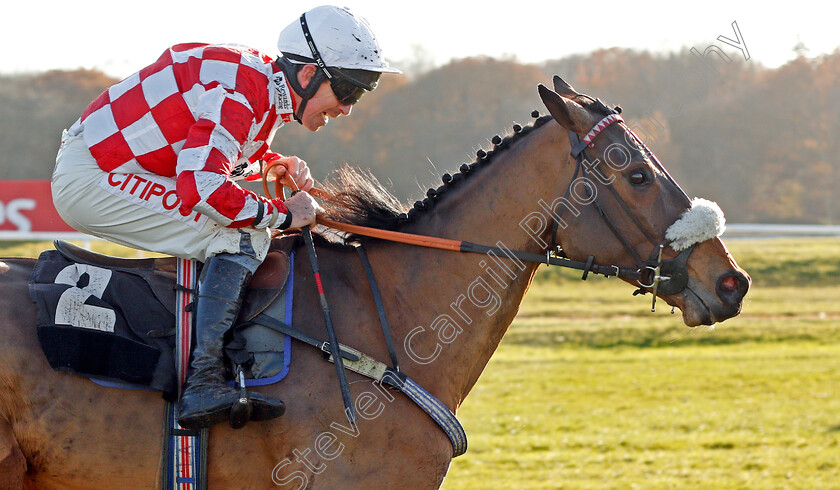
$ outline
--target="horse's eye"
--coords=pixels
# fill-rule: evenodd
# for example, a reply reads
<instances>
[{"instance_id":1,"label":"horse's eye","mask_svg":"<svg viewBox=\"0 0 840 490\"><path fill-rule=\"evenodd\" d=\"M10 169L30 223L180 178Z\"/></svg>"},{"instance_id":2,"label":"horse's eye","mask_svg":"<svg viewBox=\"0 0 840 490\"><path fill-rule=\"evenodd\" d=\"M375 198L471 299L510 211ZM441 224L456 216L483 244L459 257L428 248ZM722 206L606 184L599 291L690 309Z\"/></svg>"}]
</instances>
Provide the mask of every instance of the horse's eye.
<instances>
[{"instance_id":1,"label":"horse's eye","mask_svg":"<svg viewBox=\"0 0 840 490\"><path fill-rule=\"evenodd\" d=\"M633 185L638 186L645 184L648 180L646 174L641 170L637 170L630 174L629 178L629 182Z\"/></svg>"}]
</instances>

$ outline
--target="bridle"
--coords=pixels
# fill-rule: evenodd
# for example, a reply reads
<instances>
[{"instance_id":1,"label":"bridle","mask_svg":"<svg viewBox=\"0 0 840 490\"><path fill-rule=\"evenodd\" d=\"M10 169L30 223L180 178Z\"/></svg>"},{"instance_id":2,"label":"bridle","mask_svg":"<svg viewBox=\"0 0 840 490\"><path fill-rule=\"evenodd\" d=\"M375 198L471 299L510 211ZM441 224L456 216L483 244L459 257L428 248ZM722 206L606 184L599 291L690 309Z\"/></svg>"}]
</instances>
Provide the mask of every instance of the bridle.
<instances>
[{"instance_id":1,"label":"bridle","mask_svg":"<svg viewBox=\"0 0 840 490\"><path fill-rule=\"evenodd\" d=\"M610 277L617 276L636 283L641 287L635 294L653 292L652 311L655 311L656 293L675 294L685 289L688 281L687 259L697 242L692 242L673 259L662 260L664 245L671 245L673 241L657 241L640 222L617 192L607 183L607 187L625 212L654 246L653 252L648 260L643 260L604 210L597 196L592 201L603 221L638 265L635 270L617 266L596 264L594 255L589 255L586 262L574 261L565 256L561 247L556 246L560 217L553 212L552 244L543 256L537 253L508 249L500 240L493 246L378 229L341 223L317 215L316 222L324 226L345 232L427 247L462 252L492 254L499 258L505 257L511 260L562 266L584 271L581 279L585 280L590 272ZM419 390L411 389L413 382L399 371L396 353L382 302L374 279L374 275L362 246L358 244L357 248L370 283L392 364L390 368L369 358L369 364L377 369L380 364L384 373L393 373L401 382L392 386L399 388L435 420L451 440L456 457L466 451L466 435L454 415L431 395L418 386ZM317 256L310 226L306 224L301 231L307 250L330 342L321 343L316 340L314 344L326 352L327 348L335 366L347 417L352 426L356 423L356 414L345 373L344 354L336 336L321 280ZM608 125L624 122L617 111L607 109L600 100L595 100L608 114L582 139L574 132L569 133L571 152L576 161L575 172L566 191L567 199L582 167L588 162L586 148L592 146L592 142ZM659 170L679 189L676 183L640 139L625 125L627 130ZM264 165L262 176L265 197L272 198L267 181L270 168L282 161L278 159ZM283 185L278 179L275 184L275 196L283 199ZM329 194L321 190L311 189L312 195L329 198ZM355 370L370 377L384 381L386 377L377 378L371 369L366 372ZM355 359L347 358L355 364L362 357L360 353ZM665 233L667 239L674 224ZM290 335L294 328L283 332ZM408 384L409 390L400 387Z\"/></svg>"},{"instance_id":2,"label":"bridle","mask_svg":"<svg viewBox=\"0 0 840 490\"><path fill-rule=\"evenodd\" d=\"M623 211L653 246L652 254L644 261L602 206L601 199L597 194L592 202L603 222L626 251L636 263L638 278L635 282L641 287L634 294L652 293L653 297L651 310L655 312L656 293L668 295L676 294L684 290L688 282L687 261L696 244L691 245L678 253L674 258L663 260L662 255L664 247L671 244L670 240L659 241L652 235L633 213L627 203L609 183L603 183ZM576 167L571 182L575 181L582 167L591 168L598 164L591 164L585 149L593 147L595 138L608 127L613 124L621 124L625 130L653 164L682 195L688 205L691 200L671 176L649 148L644 143L625 123L620 114L620 108L610 109L601 100L582 95L593 101L594 110L606 114L582 139L573 131L569 131L571 154L576 159ZM556 240L558 220L554 219L555 231L553 239ZM587 179L593 187L598 179ZM571 183L566 192L567 199L571 192Z\"/></svg>"},{"instance_id":3,"label":"bridle","mask_svg":"<svg viewBox=\"0 0 840 490\"><path fill-rule=\"evenodd\" d=\"M484 253L521 261L557 266L583 271L581 279L585 281L590 273L611 277L618 277L637 284L639 288L633 295L651 292L653 296L651 311L655 311L656 293L667 295L676 294L684 290L688 282L687 261L696 244L692 244L670 259L662 259L663 248L673 242L656 240L641 223L615 189L608 184L607 188L621 207L653 246L653 250L648 260L643 260L605 211L597 196L593 203L601 218L635 262L635 268L596 264L594 255L589 255L585 262L569 259L557 242L557 231L560 224L559 215L553 217L552 230L552 246L543 254L508 249L500 241L494 246L367 227L343 223L318 216L317 223L326 227L347 233L431 248L468 253ZM569 131L572 156L576 159L576 168L565 197L569 198L572 184L581 172L581 168L589 162L585 148L594 146L592 141L611 124L624 122L619 111L607 108L600 100L585 96L593 100L597 110L607 113L582 139L575 132ZM645 144L624 123L624 127L658 170L678 189L689 203L689 198ZM267 198L272 198L267 182L268 170L280 161L274 161L265 165L262 172L264 192ZM330 199L330 194L322 190L313 188L310 193L317 197ZM275 196L283 198L283 185L278 179L275 183Z\"/></svg>"}]
</instances>

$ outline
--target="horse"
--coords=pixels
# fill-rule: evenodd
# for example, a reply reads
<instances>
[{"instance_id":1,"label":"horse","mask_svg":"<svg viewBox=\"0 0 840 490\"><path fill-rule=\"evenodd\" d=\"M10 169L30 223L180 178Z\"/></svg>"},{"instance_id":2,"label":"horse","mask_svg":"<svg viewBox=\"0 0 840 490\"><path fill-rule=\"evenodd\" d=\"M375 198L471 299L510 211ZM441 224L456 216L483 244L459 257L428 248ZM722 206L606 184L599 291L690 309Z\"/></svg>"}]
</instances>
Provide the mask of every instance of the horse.
<instances>
[{"instance_id":1,"label":"horse","mask_svg":"<svg viewBox=\"0 0 840 490\"><path fill-rule=\"evenodd\" d=\"M497 250L518 250L542 256L558 249L563 257L593 266L593 256L607 270L641 272L621 279L679 309L687 326L714 324L738 315L751 281L715 234L702 236L683 262L683 288L666 288L656 259L644 260L662 253L665 261L681 255L666 234L693 204L624 123L616 122L597 128L617 113L555 76L553 90L540 84L539 94L550 114L534 113L535 121L493 141L493 146L435 188L409 212L371 177L349 171L333 182L332 197L323 206L344 221L414 234L497 245ZM222 423L210 429L208 480L210 488L439 488L453 458L453 446L435 422L405 396L350 371L347 377L358 417L356 425L348 423L333 366L316 350L297 344L290 374L282 383L254 388L287 401L286 415L270 421L252 422L238 431ZM35 259L7 258L0 261L0 339L0 488L155 488L160 484L164 402L159 393L104 388L82 377L52 370L40 350L35 331L36 312L28 297L27 281ZM344 240L364 243L383 301L402 370L455 413L465 400L510 326L540 264L508 257L501 253L459 253L346 234ZM389 356L371 289L354 247L340 240L315 236L324 291L339 341L382 361ZM324 322L312 269L305 253L297 253L294 265L294 325L312 336L324 338ZM594 128L600 132L572 154Z\"/></svg>"}]
</instances>

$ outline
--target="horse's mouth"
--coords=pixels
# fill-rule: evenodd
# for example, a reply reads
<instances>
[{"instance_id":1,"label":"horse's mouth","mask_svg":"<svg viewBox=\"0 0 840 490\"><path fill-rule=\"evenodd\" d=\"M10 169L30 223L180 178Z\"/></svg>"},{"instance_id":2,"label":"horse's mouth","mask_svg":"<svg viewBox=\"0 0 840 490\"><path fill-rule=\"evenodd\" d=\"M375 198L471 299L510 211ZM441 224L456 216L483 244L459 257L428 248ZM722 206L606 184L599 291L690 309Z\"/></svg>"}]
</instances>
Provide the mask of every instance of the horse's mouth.
<instances>
[{"instance_id":1,"label":"horse's mouth","mask_svg":"<svg viewBox=\"0 0 840 490\"><path fill-rule=\"evenodd\" d=\"M734 305L728 305L721 302L715 306L711 306L705 301L701 295L697 293L688 285L680 294L663 298L669 305L674 306L680 309L682 313L684 322L687 326L692 327L703 325L712 325L738 315L741 310L741 302Z\"/></svg>"}]
</instances>

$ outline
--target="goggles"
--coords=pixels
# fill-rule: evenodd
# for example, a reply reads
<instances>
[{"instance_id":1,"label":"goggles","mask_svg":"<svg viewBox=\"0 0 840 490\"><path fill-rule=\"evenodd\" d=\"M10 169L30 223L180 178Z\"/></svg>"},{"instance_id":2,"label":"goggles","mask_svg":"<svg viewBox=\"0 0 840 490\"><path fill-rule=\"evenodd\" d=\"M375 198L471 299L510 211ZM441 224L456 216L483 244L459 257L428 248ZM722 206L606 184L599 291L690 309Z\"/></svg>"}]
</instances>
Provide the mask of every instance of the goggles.
<instances>
[{"instance_id":1,"label":"goggles","mask_svg":"<svg viewBox=\"0 0 840 490\"><path fill-rule=\"evenodd\" d=\"M365 89L348 80L337 77L333 77L330 81L331 87L339 102L344 105L352 105L358 102L366 91Z\"/></svg>"}]
</instances>

